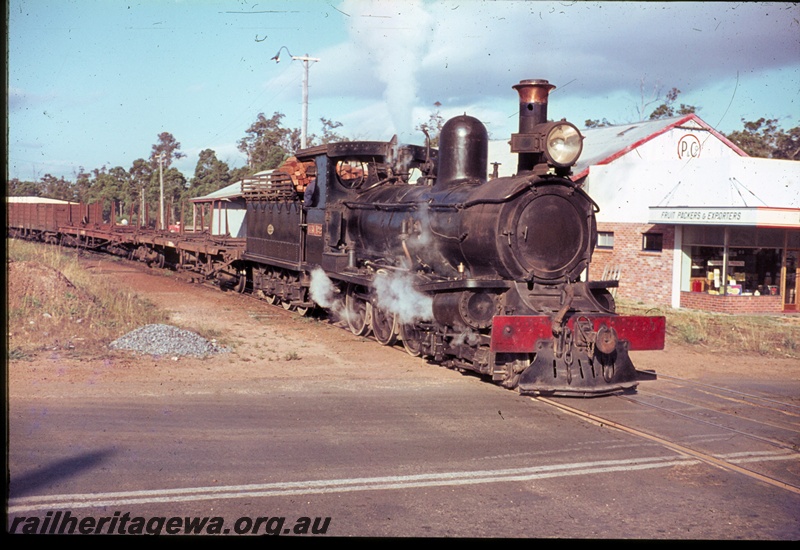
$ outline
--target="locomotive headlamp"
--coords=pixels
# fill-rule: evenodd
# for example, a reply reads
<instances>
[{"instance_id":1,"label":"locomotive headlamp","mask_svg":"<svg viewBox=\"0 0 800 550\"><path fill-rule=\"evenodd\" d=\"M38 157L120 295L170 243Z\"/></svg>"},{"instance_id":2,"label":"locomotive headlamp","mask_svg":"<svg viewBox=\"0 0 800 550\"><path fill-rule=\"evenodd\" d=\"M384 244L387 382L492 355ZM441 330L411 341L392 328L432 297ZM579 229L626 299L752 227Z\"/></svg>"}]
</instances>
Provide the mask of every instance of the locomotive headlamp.
<instances>
[{"instance_id":1,"label":"locomotive headlamp","mask_svg":"<svg viewBox=\"0 0 800 550\"><path fill-rule=\"evenodd\" d=\"M511 151L530 156L529 160L522 164L531 170L535 164L544 163L557 169L568 169L576 163L582 151L583 137L574 125L563 120L556 122L548 122L534 125L526 133L512 134L511 145Z\"/></svg>"},{"instance_id":2,"label":"locomotive headlamp","mask_svg":"<svg viewBox=\"0 0 800 550\"><path fill-rule=\"evenodd\" d=\"M582 151L582 145L583 139L578 129L570 123L563 121L559 122L546 124L546 136L544 146L544 152L549 162L556 167L565 168L574 165L577 161Z\"/></svg>"}]
</instances>

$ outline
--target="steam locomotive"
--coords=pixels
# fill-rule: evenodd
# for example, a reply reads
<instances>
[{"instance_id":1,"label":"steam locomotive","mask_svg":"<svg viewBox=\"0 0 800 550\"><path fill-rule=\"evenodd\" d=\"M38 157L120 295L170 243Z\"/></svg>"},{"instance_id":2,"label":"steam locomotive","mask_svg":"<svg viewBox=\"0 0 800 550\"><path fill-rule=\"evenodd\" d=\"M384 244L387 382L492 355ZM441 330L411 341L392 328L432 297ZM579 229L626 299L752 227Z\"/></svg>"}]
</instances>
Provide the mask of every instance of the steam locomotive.
<instances>
[{"instance_id":1,"label":"steam locomotive","mask_svg":"<svg viewBox=\"0 0 800 550\"><path fill-rule=\"evenodd\" d=\"M333 310L357 336L371 332L381 344L390 345L399 339L407 351L449 367L474 371L525 394L590 396L630 389L653 374L636 371L629 357L629 350L663 349L665 330L664 317L618 316L610 289L616 281L582 282L596 243L596 203L567 177L582 151L582 135L571 122L547 122L548 93L555 87L545 80L525 80L514 86L519 95L519 132L511 136L511 151L519 154L516 176L487 179L488 135L484 124L467 114L450 119L441 130L438 149L387 142L342 142L301 151L287 169L278 169L268 179L244 189L247 205L246 269L241 273L259 296L304 311L316 304Z\"/></svg>"},{"instance_id":2,"label":"steam locomotive","mask_svg":"<svg viewBox=\"0 0 800 550\"><path fill-rule=\"evenodd\" d=\"M400 342L407 352L454 369L473 371L524 394L592 396L629 390L655 374L635 370L628 351L664 349L665 318L617 315L611 289L617 281L585 281L597 237L595 202L568 177L584 146L579 130L568 121L547 121L548 96L554 86L545 80L523 80L513 87L519 94L519 132L511 136L511 150L519 156L516 176L488 178L488 134L482 122L466 114L449 120L441 130L438 147L397 144L397 140L340 142L304 149L268 174L243 180L241 192L246 202L246 239L168 233L98 222L98 208L53 207L49 222L27 222L42 215L9 208L9 233L102 250L151 263L199 273L204 278L303 313L322 306L358 336L372 334L383 346Z\"/></svg>"}]
</instances>

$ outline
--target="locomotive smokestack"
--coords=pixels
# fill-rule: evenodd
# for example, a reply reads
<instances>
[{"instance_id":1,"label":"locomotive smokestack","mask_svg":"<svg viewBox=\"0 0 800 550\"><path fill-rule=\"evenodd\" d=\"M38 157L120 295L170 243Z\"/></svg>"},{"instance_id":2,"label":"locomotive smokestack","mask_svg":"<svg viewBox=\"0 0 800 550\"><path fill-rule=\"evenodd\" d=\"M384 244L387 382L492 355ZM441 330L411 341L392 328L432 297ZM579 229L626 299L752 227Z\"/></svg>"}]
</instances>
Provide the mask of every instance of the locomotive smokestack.
<instances>
[{"instance_id":1,"label":"locomotive smokestack","mask_svg":"<svg viewBox=\"0 0 800 550\"><path fill-rule=\"evenodd\" d=\"M512 87L518 92L520 104L519 111L519 136L531 135L535 133L536 125L547 122L548 93L557 87L542 79L527 79ZM523 141L514 144L519 146L515 152L519 152L518 165L518 172L530 170L538 163L540 157L538 144L531 143L527 144Z\"/></svg>"},{"instance_id":2,"label":"locomotive smokestack","mask_svg":"<svg viewBox=\"0 0 800 550\"><path fill-rule=\"evenodd\" d=\"M532 133L535 126L542 123L547 122L547 112L548 98L550 91L557 87L551 84L547 80L539 79L530 79L528 80L523 80L512 88L518 91L520 104L519 119L519 133L523 134Z\"/></svg>"}]
</instances>

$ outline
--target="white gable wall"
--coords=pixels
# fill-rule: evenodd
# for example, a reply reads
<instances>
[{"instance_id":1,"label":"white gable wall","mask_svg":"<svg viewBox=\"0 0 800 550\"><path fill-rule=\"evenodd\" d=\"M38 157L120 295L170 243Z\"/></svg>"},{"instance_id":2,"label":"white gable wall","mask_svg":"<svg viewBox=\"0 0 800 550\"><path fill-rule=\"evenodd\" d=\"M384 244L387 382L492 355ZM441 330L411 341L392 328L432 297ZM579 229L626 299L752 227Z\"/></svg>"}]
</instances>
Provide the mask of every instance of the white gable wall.
<instances>
[{"instance_id":1,"label":"white gable wall","mask_svg":"<svg viewBox=\"0 0 800 550\"><path fill-rule=\"evenodd\" d=\"M611 162L615 164L622 164L637 163L643 161L658 161L662 160L679 161L720 158L739 158L739 154L710 131L700 128L677 127L670 130L652 139L633 146L626 152Z\"/></svg>"},{"instance_id":2,"label":"white gable wall","mask_svg":"<svg viewBox=\"0 0 800 550\"><path fill-rule=\"evenodd\" d=\"M600 207L597 217L599 222L647 223L650 218L649 207L753 207L800 208L800 162L746 157L731 157L703 158L688 161L656 160L632 162L616 162L606 165L592 166L584 188Z\"/></svg>"},{"instance_id":3,"label":"white gable wall","mask_svg":"<svg viewBox=\"0 0 800 550\"><path fill-rule=\"evenodd\" d=\"M213 204L214 208L212 213L211 234L222 236L228 234L232 237L237 237L241 238L246 237L246 226L245 222L246 206L243 199L231 201L215 201Z\"/></svg>"}]
</instances>

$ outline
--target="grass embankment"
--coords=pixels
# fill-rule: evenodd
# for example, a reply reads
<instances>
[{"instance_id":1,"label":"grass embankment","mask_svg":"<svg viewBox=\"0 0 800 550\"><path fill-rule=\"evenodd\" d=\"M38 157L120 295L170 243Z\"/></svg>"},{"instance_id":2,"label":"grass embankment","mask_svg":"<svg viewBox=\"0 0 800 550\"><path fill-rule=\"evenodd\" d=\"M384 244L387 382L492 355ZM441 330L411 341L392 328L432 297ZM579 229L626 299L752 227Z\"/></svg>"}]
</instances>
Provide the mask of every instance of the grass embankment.
<instances>
[{"instance_id":1,"label":"grass embankment","mask_svg":"<svg viewBox=\"0 0 800 550\"><path fill-rule=\"evenodd\" d=\"M105 284L88 270L81 266L76 252L7 238L7 293L6 312L8 347L8 359L21 359L45 350L67 350L78 353L82 351L91 352L135 328L152 323L165 323L169 314L127 289Z\"/></svg>"},{"instance_id":2,"label":"grass embankment","mask_svg":"<svg viewBox=\"0 0 800 550\"><path fill-rule=\"evenodd\" d=\"M732 315L645 305L624 300L617 300L617 312L624 314L649 315L662 315L666 317L667 333L667 341L677 344L702 347L707 350L731 353L752 353L774 357L800 357L800 317L775 315Z\"/></svg>"}]
</instances>

